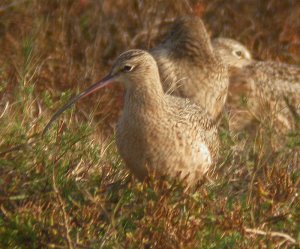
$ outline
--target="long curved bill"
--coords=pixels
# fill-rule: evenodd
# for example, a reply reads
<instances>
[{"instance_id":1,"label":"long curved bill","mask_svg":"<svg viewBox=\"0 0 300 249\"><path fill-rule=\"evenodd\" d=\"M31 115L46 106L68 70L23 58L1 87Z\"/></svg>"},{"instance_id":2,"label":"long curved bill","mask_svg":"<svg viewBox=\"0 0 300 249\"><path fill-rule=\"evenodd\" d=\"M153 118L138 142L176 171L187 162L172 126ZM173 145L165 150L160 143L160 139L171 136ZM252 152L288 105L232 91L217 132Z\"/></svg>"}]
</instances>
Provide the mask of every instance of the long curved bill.
<instances>
[{"instance_id":1,"label":"long curved bill","mask_svg":"<svg viewBox=\"0 0 300 249\"><path fill-rule=\"evenodd\" d=\"M101 80L95 83L88 88L86 90L70 99L67 103L58 110L56 112L52 117L48 123L45 127L42 134L43 135L46 133L54 121L66 110L79 100L87 96L101 88L113 82L114 81L114 77L109 74Z\"/></svg>"}]
</instances>

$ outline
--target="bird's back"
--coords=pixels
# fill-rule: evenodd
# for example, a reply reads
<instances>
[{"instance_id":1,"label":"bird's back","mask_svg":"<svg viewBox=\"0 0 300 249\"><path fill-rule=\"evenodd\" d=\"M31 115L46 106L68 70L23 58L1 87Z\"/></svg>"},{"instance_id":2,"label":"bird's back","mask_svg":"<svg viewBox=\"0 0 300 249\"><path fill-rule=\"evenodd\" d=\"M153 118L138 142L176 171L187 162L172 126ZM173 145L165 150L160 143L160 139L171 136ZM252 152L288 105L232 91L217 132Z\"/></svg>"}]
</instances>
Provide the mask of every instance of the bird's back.
<instances>
[{"instance_id":1,"label":"bird's back","mask_svg":"<svg viewBox=\"0 0 300 249\"><path fill-rule=\"evenodd\" d=\"M272 97L277 98L287 95L290 97L297 97L298 101L300 101L300 67L278 62L269 61L265 62L255 62L249 65L244 69L248 71L248 75L252 78L257 88L263 91Z\"/></svg>"},{"instance_id":2,"label":"bird's back","mask_svg":"<svg viewBox=\"0 0 300 249\"><path fill-rule=\"evenodd\" d=\"M184 20L173 27L171 34L167 37L166 41L149 51L157 62L162 84L165 91L173 95L187 98L206 109L214 120L220 115L226 100L228 87L228 75L227 68L222 62L218 54L214 52L208 35L203 23L199 18Z\"/></svg>"},{"instance_id":3,"label":"bird's back","mask_svg":"<svg viewBox=\"0 0 300 249\"><path fill-rule=\"evenodd\" d=\"M248 100L248 106L255 116L262 120L267 117L270 117L278 122L280 129L284 130L293 128L294 116L292 109L299 115L300 111L300 68L294 65L271 61L253 61L251 64L237 71L233 78L238 78L238 82L245 82L249 90L247 94Z\"/></svg>"}]
</instances>

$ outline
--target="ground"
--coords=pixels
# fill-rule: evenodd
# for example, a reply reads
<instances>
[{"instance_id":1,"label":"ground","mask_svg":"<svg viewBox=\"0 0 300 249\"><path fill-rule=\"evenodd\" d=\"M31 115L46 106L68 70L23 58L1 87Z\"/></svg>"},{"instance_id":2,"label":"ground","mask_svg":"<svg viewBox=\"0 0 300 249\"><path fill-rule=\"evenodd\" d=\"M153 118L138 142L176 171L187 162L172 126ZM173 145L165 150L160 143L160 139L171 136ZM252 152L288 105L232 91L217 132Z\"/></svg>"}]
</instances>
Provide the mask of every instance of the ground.
<instances>
[{"instance_id":1,"label":"ground","mask_svg":"<svg viewBox=\"0 0 300 249\"><path fill-rule=\"evenodd\" d=\"M268 126L260 126L256 132L255 138L246 143L246 147L241 150L240 139L249 137L247 131L237 136L228 132L225 119L220 131L222 146L220 161L213 171L192 191L184 189L182 183L169 179L153 180L147 183L141 183L133 177L125 167L116 149L113 132L121 107L120 99L123 93L118 87L108 88L79 103L63 115L42 139L40 133L53 113L70 97L106 74L117 55L130 48L151 48L161 39L168 25L175 17L193 13L202 17L212 37L224 36L234 38L245 44L252 51L255 58L263 60L272 59L300 65L300 4L298 0L283 1L237 0L228 1L210 0L196 1L192 0L134 1L118 0L113 1L73 0L1 0L0 5L0 143L0 248L300 248L300 200L299 193L300 181L299 130L288 134L280 150L273 148L270 140L277 138L277 134Z\"/></svg>"}]
</instances>

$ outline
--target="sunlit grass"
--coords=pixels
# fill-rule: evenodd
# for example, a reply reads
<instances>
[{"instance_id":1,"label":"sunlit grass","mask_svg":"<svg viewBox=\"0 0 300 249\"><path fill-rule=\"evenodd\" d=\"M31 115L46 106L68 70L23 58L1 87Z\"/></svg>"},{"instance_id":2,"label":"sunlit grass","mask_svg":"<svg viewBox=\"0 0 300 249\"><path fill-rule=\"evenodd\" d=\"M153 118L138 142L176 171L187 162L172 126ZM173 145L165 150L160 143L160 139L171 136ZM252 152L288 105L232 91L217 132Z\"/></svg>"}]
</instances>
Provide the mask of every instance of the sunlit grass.
<instances>
[{"instance_id":1,"label":"sunlit grass","mask_svg":"<svg viewBox=\"0 0 300 249\"><path fill-rule=\"evenodd\" d=\"M225 120L220 132L222 148L220 161L208 178L193 189L186 190L181 182L170 179L157 179L142 183L135 179L125 167L116 149L113 131L120 108L118 104L119 89L105 90L64 113L42 138L41 132L55 111L73 95L97 78L104 74L117 54L130 47L149 47L155 40L160 27L158 21L164 17L163 8L168 9L168 18L188 12L189 8L184 1L168 1L158 4L134 2L127 3L128 13L135 13L128 17L120 14L119 10L106 3L83 1L36 1L30 0L14 7L0 17L0 23L6 27L5 44L0 41L0 46L5 48L0 56L0 147L0 248L298 248L300 239L299 158L299 130L289 134L279 151L271 147L270 133L274 139L280 138L267 126L260 127L253 138L246 130L240 134L230 134ZM217 27L210 17L211 8L205 19L210 27ZM252 29L241 38L248 42ZM230 33L241 32L241 27L236 23L238 31L232 29ZM23 28L13 32L14 23ZM264 32L259 44L266 42ZM219 21L226 17L218 15ZM118 1L123 10L123 1ZM249 19L254 14L249 10ZM220 23L215 32L221 28ZM273 53L277 48L271 47ZM144 32L150 29L152 33Z\"/></svg>"}]
</instances>

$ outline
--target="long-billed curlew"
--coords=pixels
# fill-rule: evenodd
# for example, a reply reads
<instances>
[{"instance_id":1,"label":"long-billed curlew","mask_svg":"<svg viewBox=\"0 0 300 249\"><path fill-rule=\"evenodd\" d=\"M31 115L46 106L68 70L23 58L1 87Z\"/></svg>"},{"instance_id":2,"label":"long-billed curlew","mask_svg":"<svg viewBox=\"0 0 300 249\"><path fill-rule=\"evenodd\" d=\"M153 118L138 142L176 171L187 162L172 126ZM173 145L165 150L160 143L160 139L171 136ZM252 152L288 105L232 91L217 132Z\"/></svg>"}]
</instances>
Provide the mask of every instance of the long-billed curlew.
<instances>
[{"instance_id":1,"label":"long-billed curlew","mask_svg":"<svg viewBox=\"0 0 300 249\"><path fill-rule=\"evenodd\" d=\"M220 58L214 51L211 44L210 38L201 19L195 16L179 18L174 24L164 42L151 50L150 52L156 60L158 65L162 83L165 91L169 92L173 95L188 98L205 109L211 116L213 120L217 120L223 109L226 100L228 88L228 72L226 67L222 62Z\"/></svg>"},{"instance_id":2,"label":"long-billed curlew","mask_svg":"<svg viewBox=\"0 0 300 249\"><path fill-rule=\"evenodd\" d=\"M214 48L218 50L224 49L223 50L223 59L228 65L230 69L229 105L238 96L244 95L247 99L247 106L244 111L248 112L248 116L259 121L271 120L278 132L279 131L286 131L294 128L295 121L295 117L299 117L300 99L300 67L283 63L271 61L257 61L250 58L242 58L240 65L234 57L233 52L236 46L228 46L226 50L220 44ZM248 125L251 120L243 118L243 124ZM243 47L240 43L240 48L244 48ZM227 55L226 57L225 55L227 50Z\"/></svg>"},{"instance_id":3,"label":"long-billed curlew","mask_svg":"<svg viewBox=\"0 0 300 249\"><path fill-rule=\"evenodd\" d=\"M252 63L252 56L249 50L242 44L234 39L226 38L220 37L222 38L214 38L212 41L212 45L214 49L221 57L223 61L227 66L229 71L229 81L228 94L226 104L226 108L228 112L229 116L229 129L232 131L241 131L247 126L251 124L253 120L253 116L246 107L244 101L246 97L250 105L252 94L251 84L244 79L237 77L233 77L235 71L239 69Z\"/></svg>"},{"instance_id":4,"label":"long-billed curlew","mask_svg":"<svg viewBox=\"0 0 300 249\"><path fill-rule=\"evenodd\" d=\"M123 84L126 90L125 99L124 110L117 124L116 137L116 141L119 152L128 167L139 179L143 179L149 174L168 175L174 177L180 175L181 178L186 178L189 185L196 183L216 160L219 146L217 129L213 122L202 108L186 99L175 97L164 93L161 84L158 68L155 60L148 52L141 50L129 50L119 56L114 64L110 73L102 80L96 83L86 90L73 98L66 104L56 112L46 127L44 132L48 129L51 123L65 110L77 101L104 86L112 82L119 82Z\"/></svg>"}]
</instances>

